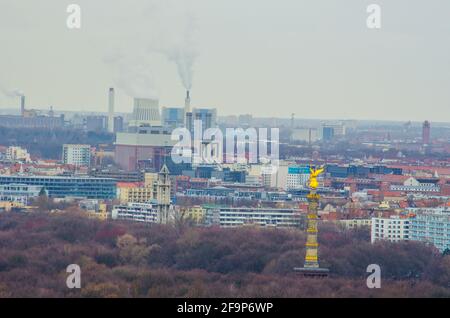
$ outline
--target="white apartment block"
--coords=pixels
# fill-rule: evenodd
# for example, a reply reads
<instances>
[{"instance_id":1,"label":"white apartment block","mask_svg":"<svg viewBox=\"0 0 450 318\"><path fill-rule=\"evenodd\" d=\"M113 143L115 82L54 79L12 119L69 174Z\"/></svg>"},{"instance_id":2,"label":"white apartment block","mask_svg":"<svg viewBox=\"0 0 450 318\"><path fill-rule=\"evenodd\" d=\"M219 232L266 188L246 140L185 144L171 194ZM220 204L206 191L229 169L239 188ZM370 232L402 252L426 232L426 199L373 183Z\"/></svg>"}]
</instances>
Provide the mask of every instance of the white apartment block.
<instances>
[{"instance_id":1,"label":"white apartment block","mask_svg":"<svg viewBox=\"0 0 450 318\"><path fill-rule=\"evenodd\" d=\"M125 205L118 205L113 207L112 211L111 216L113 220L124 220L141 222L152 223L158 223L158 210L156 205L145 203L129 203Z\"/></svg>"},{"instance_id":2,"label":"white apartment block","mask_svg":"<svg viewBox=\"0 0 450 318\"><path fill-rule=\"evenodd\" d=\"M236 227L248 225L254 225L264 227L282 227L286 228L293 227L298 227L302 219L302 216L299 210L293 209L271 208L251 208L243 207L239 208L231 207L206 207L207 212L206 213L207 223L214 225L218 225L221 227Z\"/></svg>"},{"instance_id":3,"label":"white apartment block","mask_svg":"<svg viewBox=\"0 0 450 318\"><path fill-rule=\"evenodd\" d=\"M76 166L90 166L91 154L91 149L90 145L72 144L64 144L63 149L62 160L64 164L68 164Z\"/></svg>"},{"instance_id":4,"label":"white apartment block","mask_svg":"<svg viewBox=\"0 0 450 318\"><path fill-rule=\"evenodd\" d=\"M372 218L371 229L371 242L373 243L379 240L386 240L392 242L396 242L404 240L409 240L410 226L410 219L406 218L402 218L398 216L392 216L389 218Z\"/></svg>"}]
</instances>

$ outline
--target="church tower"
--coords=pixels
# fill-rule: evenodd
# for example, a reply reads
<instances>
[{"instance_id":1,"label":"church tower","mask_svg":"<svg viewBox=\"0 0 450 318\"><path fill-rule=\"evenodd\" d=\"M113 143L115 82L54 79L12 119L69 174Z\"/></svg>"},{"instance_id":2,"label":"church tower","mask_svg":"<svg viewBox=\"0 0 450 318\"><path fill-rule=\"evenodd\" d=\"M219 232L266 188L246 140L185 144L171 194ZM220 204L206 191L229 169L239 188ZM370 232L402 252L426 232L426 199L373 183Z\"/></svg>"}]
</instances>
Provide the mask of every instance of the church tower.
<instances>
[{"instance_id":1,"label":"church tower","mask_svg":"<svg viewBox=\"0 0 450 318\"><path fill-rule=\"evenodd\" d=\"M158 179L156 183L156 196L158 207L158 216L159 222L164 224L169 223L170 200L171 186L169 175L169 171L166 165L164 164L158 175Z\"/></svg>"}]
</instances>

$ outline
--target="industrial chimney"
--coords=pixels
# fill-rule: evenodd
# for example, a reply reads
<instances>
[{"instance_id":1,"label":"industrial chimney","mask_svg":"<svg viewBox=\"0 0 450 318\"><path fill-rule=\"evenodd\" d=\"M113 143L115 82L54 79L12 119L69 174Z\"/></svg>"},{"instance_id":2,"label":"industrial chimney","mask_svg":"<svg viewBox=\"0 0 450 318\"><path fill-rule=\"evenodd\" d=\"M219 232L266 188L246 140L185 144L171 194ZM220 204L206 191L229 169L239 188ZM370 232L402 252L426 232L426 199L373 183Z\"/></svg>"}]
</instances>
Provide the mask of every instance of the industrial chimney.
<instances>
[{"instance_id":1,"label":"industrial chimney","mask_svg":"<svg viewBox=\"0 0 450 318\"><path fill-rule=\"evenodd\" d=\"M25 114L25 97L26 96L22 95L20 97L20 106L21 116L24 116Z\"/></svg>"},{"instance_id":2,"label":"industrial chimney","mask_svg":"<svg viewBox=\"0 0 450 318\"><path fill-rule=\"evenodd\" d=\"M114 133L114 103L115 95L114 88L110 88L109 91L109 96L108 119L108 130L110 133Z\"/></svg>"},{"instance_id":3,"label":"industrial chimney","mask_svg":"<svg viewBox=\"0 0 450 318\"><path fill-rule=\"evenodd\" d=\"M191 91L187 90L185 102L185 106L184 110L185 116L185 127L189 130L191 130L193 125L192 118L191 105L190 92Z\"/></svg>"},{"instance_id":4,"label":"industrial chimney","mask_svg":"<svg viewBox=\"0 0 450 318\"><path fill-rule=\"evenodd\" d=\"M187 90L187 93L185 101L185 113L190 113L191 111L191 105L190 92L191 91Z\"/></svg>"}]
</instances>

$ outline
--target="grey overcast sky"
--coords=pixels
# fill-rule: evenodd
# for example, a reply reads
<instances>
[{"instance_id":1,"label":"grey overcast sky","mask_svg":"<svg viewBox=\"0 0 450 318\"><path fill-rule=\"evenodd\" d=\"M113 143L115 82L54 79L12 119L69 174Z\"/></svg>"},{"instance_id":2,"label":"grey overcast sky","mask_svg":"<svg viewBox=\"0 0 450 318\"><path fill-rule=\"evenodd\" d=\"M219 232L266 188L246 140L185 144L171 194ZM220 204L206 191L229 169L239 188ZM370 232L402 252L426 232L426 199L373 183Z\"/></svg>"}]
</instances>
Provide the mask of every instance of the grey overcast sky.
<instances>
[{"instance_id":1,"label":"grey overcast sky","mask_svg":"<svg viewBox=\"0 0 450 318\"><path fill-rule=\"evenodd\" d=\"M155 0L0 0L0 84L3 91L19 89L25 93L29 107L48 109L51 104L58 110L107 111L107 87L117 87L116 110L126 112L132 111L132 95L158 95L162 106L182 106L185 93L174 62L163 53L182 44L195 57L192 94L193 107L216 107L220 115L245 114L268 117L289 117L292 112L299 118L350 119L373 119L450 121L450 0ZM81 5L81 30L71 30L66 27L67 6L72 3ZM366 27L367 6L373 3L381 5L381 30L371 30ZM17 99L0 94L0 108L9 108L18 104Z\"/></svg>"}]
</instances>

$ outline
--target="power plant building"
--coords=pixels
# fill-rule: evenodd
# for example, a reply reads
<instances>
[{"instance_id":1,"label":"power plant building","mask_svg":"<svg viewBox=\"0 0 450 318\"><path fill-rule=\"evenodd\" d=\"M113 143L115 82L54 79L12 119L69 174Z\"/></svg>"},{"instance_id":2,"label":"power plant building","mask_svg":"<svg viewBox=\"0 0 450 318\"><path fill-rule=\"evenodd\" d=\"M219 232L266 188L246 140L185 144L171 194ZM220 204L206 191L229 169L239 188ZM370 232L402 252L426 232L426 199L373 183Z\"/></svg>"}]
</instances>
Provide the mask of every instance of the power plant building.
<instances>
[{"instance_id":1,"label":"power plant building","mask_svg":"<svg viewBox=\"0 0 450 318\"><path fill-rule=\"evenodd\" d=\"M161 117L159 109L159 102L157 99L139 98L135 98L134 101L133 115L132 119L129 124L130 127L151 126L161 126Z\"/></svg>"},{"instance_id":2,"label":"power plant building","mask_svg":"<svg viewBox=\"0 0 450 318\"><path fill-rule=\"evenodd\" d=\"M115 147L115 162L123 169L127 171L132 171L141 168L153 169L157 172L163 165L165 156L170 154L170 150L173 145L175 145L175 141L171 141L171 133L167 130L160 127L142 127L137 132L117 133Z\"/></svg>"}]
</instances>

